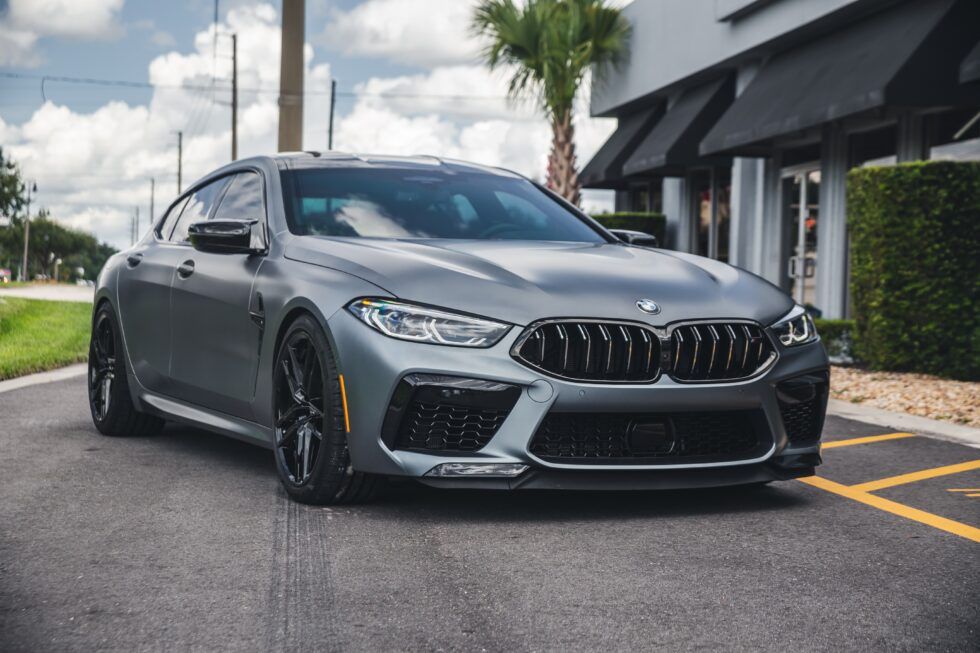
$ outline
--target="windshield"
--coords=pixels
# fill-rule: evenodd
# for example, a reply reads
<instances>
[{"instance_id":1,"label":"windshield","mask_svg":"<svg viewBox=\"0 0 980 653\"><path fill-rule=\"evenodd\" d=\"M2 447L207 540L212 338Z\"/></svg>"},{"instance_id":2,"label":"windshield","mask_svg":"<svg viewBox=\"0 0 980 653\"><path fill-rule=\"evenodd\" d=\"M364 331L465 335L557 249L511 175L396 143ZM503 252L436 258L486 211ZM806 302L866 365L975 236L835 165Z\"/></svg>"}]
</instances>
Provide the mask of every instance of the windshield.
<instances>
[{"instance_id":1,"label":"windshield","mask_svg":"<svg viewBox=\"0 0 980 653\"><path fill-rule=\"evenodd\" d=\"M523 179L488 174L437 170L332 168L282 171L287 222L291 232L298 235L312 235L354 237L538 240L588 242L606 242L598 232L531 183Z\"/></svg>"}]
</instances>

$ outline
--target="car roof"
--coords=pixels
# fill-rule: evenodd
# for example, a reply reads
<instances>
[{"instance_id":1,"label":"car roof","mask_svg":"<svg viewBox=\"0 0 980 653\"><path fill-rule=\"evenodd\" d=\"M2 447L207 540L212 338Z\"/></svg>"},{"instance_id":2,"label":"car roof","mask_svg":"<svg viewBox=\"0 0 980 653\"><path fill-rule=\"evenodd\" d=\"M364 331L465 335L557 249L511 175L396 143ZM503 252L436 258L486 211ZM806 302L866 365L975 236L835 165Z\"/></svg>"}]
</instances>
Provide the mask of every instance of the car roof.
<instances>
[{"instance_id":1,"label":"car roof","mask_svg":"<svg viewBox=\"0 0 980 653\"><path fill-rule=\"evenodd\" d=\"M428 170L439 169L449 172L463 172L480 173L517 178L524 178L515 172L502 168L483 165L454 159L425 155L402 156L369 154L358 154L335 151L320 152L310 151L306 152L284 152L269 156L282 169L338 168Z\"/></svg>"}]
</instances>

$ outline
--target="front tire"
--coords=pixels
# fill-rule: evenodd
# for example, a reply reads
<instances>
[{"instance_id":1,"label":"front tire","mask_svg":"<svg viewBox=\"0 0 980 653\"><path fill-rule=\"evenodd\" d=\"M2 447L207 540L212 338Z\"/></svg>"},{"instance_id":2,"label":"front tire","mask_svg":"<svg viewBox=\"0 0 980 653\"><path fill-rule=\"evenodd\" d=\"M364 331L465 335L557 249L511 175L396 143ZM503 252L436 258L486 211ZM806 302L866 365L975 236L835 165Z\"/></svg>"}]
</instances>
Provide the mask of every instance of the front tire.
<instances>
[{"instance_id":1,"label":"front tire","mask_svg":"<svg viewBox=\"0 0 980 653\"><path fill-rule=\"evenodd\" d=\"M276 356L273 377L276 468L284 488L291 498L302 503L322 505L365 502L374 497L383 480L380 476L355 471L351 465L339 376L332 350L318 323L311 316L305 315L295 320L286 331Z\"/></svg>"},{"instance_id":2,"label":"front tire","mask_svg":"<svg viewBox=\"0 0 980 653\"><path fill-rule=\"evenodd\" d=\"M159 432L164 422L160 418L139 412L133 403L128 384L124 349L114 310L108 303L103 303L96 312L93 321L88 361L88 390L89 404L94 424L99 432L107 436L146 436Z\"/></svg>"}]
</instances>

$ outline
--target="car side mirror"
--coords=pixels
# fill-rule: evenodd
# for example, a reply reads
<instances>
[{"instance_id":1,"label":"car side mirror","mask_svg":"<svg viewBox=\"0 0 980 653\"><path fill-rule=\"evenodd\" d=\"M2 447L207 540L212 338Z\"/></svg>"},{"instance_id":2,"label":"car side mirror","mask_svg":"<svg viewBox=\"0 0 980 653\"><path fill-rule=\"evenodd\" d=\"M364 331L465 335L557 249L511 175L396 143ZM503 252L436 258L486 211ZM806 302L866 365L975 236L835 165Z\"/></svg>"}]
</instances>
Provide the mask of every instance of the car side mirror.
<instances>
[{"instance_id":1,"label":"car side mirror","mask_svg":"<svg viewBox=\"0 0 980 653\"><path fill-rule=\"evenodd\" d=\"M255 220L212 220L198 222L191 224L188 229L188 238L193 247L200 251L218 253L252 253L256 251L252 246L252 228L259 222Z\"/></svg>"},{"instance_id":2,"label":"car side mirror","mask_svg":"<svg viewBox=\"0 0 980 653\"><path fill-rule=\"evenodd\" d=\"M621 229L610 229L609 231L623 242L636 246L656 248L660 246L658 240L655 236L644 232Z\"/></svg>"}]
</instances>

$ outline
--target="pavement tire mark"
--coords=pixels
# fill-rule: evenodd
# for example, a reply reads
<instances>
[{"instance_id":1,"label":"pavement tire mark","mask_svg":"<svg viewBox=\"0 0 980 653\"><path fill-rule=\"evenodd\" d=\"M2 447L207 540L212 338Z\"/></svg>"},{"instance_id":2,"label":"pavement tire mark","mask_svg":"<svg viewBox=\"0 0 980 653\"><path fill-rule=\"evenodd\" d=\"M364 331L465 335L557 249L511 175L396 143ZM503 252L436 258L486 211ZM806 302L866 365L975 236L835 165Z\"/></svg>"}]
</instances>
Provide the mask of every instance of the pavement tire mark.
<instances>
[{"instance_id":1,"label":"pavement tire mark","mask_svg":"<svg viewBox=\"0 0 980 653\"><path fill-rule=\"evenodd\" d=\"M346 648L341 640L337 620L336 598L328 548L328 509L307 506L290 500L284 491L279 487L276 514L273 523L274 560L273 577L270 589L270 614L268 651L304 652L339 651Z\"/></svg>"}]
</instances>

